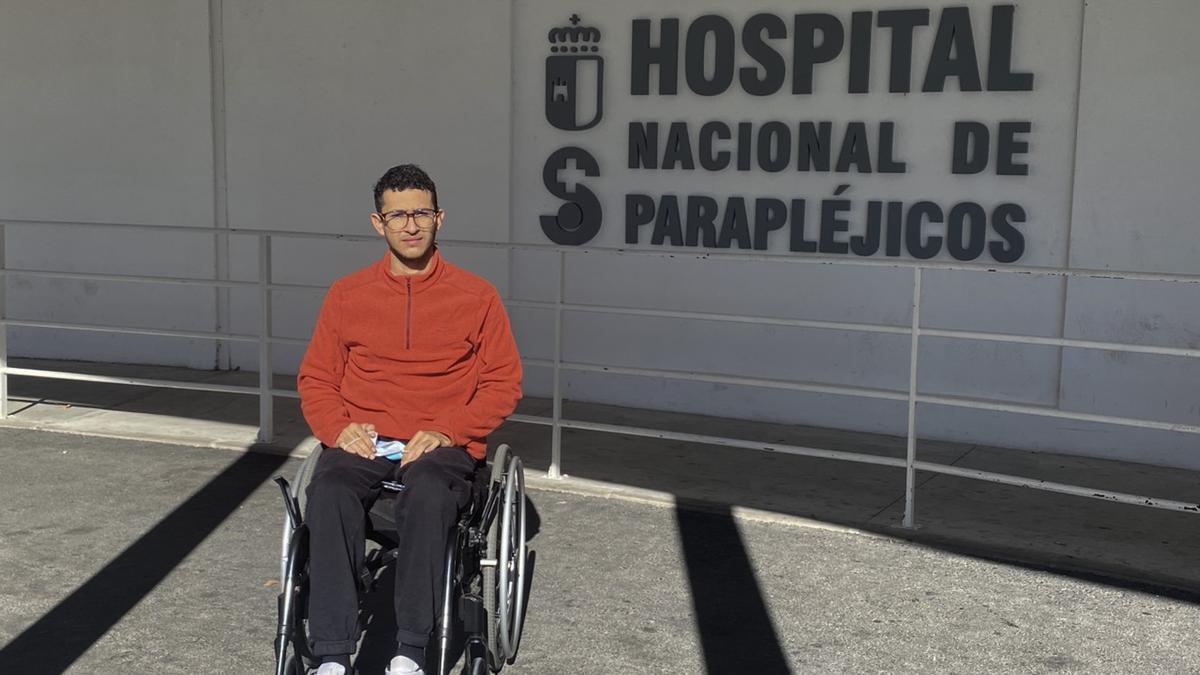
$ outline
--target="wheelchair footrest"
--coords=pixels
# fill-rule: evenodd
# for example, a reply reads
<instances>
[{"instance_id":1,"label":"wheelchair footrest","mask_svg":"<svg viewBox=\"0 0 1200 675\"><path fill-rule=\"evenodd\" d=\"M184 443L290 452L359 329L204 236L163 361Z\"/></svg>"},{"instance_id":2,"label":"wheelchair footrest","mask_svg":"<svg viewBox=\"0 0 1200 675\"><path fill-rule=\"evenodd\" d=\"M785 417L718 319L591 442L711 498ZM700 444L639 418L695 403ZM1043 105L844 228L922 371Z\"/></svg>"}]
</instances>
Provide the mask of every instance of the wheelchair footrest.
<instances>
[{"instance_id":1,"label":"wheelchair footrest","mask_svg":"<svg viewBox=\"0 0 1200 675\"><path fill-rule=\"evenodd\" d=\"M465 634L482 634L486 632L486 612L483 602L482 597L476 594L465 594L460 597L459 612Z\"/></svg>"}]
</instances>

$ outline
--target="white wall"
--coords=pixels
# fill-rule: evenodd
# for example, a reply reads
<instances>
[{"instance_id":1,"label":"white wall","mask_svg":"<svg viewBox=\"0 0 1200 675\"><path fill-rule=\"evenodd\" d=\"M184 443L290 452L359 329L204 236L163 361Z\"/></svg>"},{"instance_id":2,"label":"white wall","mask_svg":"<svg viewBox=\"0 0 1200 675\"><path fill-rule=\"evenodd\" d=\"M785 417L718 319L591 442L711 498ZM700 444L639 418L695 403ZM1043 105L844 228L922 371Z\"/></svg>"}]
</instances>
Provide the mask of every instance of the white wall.
<instances>
[{"instance_id":1,"label":"white wall","mask_svg":"<svg viewBox=\"0 0 1200 675\"><path fill-rule=\"evenodd\" d=\"M1200 144L1190 125L1200 111L1200 84L1191 72L1200 52L1189 31L1200 22L1200 7L1189 0L1016 2L1013 68L1036 76L1032 92L887 92L888 38L877 30L872 45L870 94L846 93L847 53L817 70L814 96L695 95L632 96L630 86L631 20L679 18L683 27L707 12L723 15L737 27L757 11L789 17L803 11L831 12L849 25L851 11L928 7L935 25L947 1L916 5L889 0L742 5L676 0L647 6L626 0L573 9L547 0L339 3L229 0L200 3L131 1L99 4L5 2L0 10L0 140L0 221L5 223L9 267L211 278L223 269L236 279L256 278L256 238L232 235L227 249L210 233L106 229L100 223L276 229L369 235L370 187L381 172L397 162L418 162L438 180L448 238L546 245L539 219L562 203L542 186L542 165L553 149L576 144L596 156L602 175L584 180L601 196L606 221L594 241L566 255L564 299L574 303L908 326L912 271L906 268L796 264L783 229L750 258L722 259L723 251L651 245L646 227L637 245L626 244L622 219L627 193L802 197L817 203L843 184L859 209L867 199L1021 204L1029 213L1023 266L1200 275L1195 210L1191 204ZM564 322L564 359L589 363L907 390L907 336L568 311ZM922 326L1200 348L1200 284L933 269L924 278ZM924 338L919 356L920 391L1200 425L1200 361L1030 345ZM703 121L832 120L836 137L846 120L895 121L904 174L628 170L627 124L637 121ZM236 288L225 297L211 289L12 276L8 283L8 312L12 318L254 333L259 323L257 290ZM824 394L627 375L572 373L563 391L575 399L893 433L905 429L904 403ZM1071 421L921 405L918 429L929 437L1200 467L1195 436ZM547 30L565 23L572 9L603 32L605 116L593 130L563 131L548 125L544 110ZM17 355L256 368L257 348L241 344L220 352L208 341L10 328L10 349ZM955 121L1031 120L1028 176L956 175L949 173L949 130ZM513 299L554 300L559 284L558 255L450 245L445 255L484 274ZM326 283L382 254L375 243L275 238L272 277L284 283ZM274 296L274 334L305 338L321 293L280 289ZM525 356L553 356L553 312L515 307L510 312ZM991 2L967 1L980 62L986 67ZM914 33L913 82L918 90L936 28ZM533 396L550 393L549 370L531 365L525 387ZM272 367L293 373L302 348L279 346ZM849 234L861 232L862 215L854 214ZM664 255L621 254L630 247Z\"/></svg>"},{"instance_id":2,"label":"white wall","mask_svg":"<svg viewBox=\"0 0 1200 675\"><path fill-rule=\"evenodd\" d=\"M211 226L213 222L213 174L207 7L203 3L136 1L101 3L56 2L30 3L13 0L0 7L0 98L5 104L0 119L0 217L6 221L7 265L64 271L212 277L215 263L212 237L166 231L69 229L43 225L42 221L151 224L165 226ZM216 295L211 289L165 286L156 288L107 282L13 278L9 283L9 316L34 320L95 322L100 324L212 330ZM17 354L128 361L151 355L166 363L211 368L212 348L207 342L31 329L11 329L10 348Z\"/></svg>"}]
</instances>

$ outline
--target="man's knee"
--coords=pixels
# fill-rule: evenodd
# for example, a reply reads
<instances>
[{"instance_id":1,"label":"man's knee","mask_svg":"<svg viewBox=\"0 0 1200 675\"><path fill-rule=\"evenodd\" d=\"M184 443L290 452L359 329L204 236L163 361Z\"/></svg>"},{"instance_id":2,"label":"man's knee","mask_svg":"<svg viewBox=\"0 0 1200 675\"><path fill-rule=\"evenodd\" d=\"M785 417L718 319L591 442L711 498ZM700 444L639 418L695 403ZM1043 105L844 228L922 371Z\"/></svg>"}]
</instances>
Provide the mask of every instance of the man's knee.
<instances>
[{"instance_id":1,"label":"man's knee","mask_svg":"<svg viewBox=\"0 0 1200 675\"><path fill-rule=\"evenodd\" d=\"M445 468L434 462L415 461L407 467L402 480L406 488L397 504L398 508L438 511L457 508L462 501L463 491L467 489L466 481L453 475Z\"/></svg>"},{"instance_id":2,"label":"man's knee","mask_svg":"<svg viewBox=\"0 0 1200 675\"><path fill-rule=\"evenodd\" d=\"M356 503L360 501L359 497L356 493L356 484L350 477L341 472L335 471L316 472L307 488L307 496L309 505L340 504Z\"/></svg>"},{"instance_id":3,"label":"man's knee","mask_svg":"<svg viewBox=\"0 0 1200 675\"><path fill-rule=\"evenodd\" d=\"M424 461L418 460L405 467L403 483L411 489L425 489L439 484L443 487L448 487L448 477L443 468L433 461Z\"/></svg>"}]
</instances>

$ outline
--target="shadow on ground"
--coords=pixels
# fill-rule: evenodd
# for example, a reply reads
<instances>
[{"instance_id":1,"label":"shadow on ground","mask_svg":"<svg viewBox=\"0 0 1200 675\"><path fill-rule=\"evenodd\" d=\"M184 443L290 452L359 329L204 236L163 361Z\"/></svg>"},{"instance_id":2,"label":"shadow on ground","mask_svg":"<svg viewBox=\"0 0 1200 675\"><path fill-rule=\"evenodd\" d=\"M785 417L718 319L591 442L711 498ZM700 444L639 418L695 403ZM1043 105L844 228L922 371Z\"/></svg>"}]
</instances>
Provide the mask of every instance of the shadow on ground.
<instances>
[{"instance_id":1,"label":"shadow on ground","mask_svg":"<svg viewBox=\"0 0 1200 675\"><path fill-rule=\"evenodd\" d=\"M281 456L259 453L245 453L233 462L95 574L0 650L0 672L60 673L66 670L161 582L207 537L211 534L266 480L277 471L287 458Z\"/></svg>"}]
</instances>

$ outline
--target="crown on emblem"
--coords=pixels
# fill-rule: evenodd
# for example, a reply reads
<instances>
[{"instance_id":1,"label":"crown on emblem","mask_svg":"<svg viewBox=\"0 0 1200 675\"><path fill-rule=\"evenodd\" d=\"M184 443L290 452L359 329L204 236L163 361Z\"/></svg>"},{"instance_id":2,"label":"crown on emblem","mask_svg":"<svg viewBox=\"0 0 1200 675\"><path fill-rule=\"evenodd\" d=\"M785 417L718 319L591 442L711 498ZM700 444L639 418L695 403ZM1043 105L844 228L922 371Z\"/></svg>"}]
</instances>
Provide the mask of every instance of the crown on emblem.
<instances>
[{"instance_id":1,"label":"crown on emblem","mask_svg":"<svg viewBox=\"0 0 1200 675\"><path fill-rule=\"evenodd\" d=\"M601 39L601 33L598 28L578 25L581 20L578 14L572 14L569 20L572 25L552 28L548 33L547 39L551 44L550 51L556 53L564 53L595 52L599 50L598 44Z\"/></svg>"}]
</instances>

